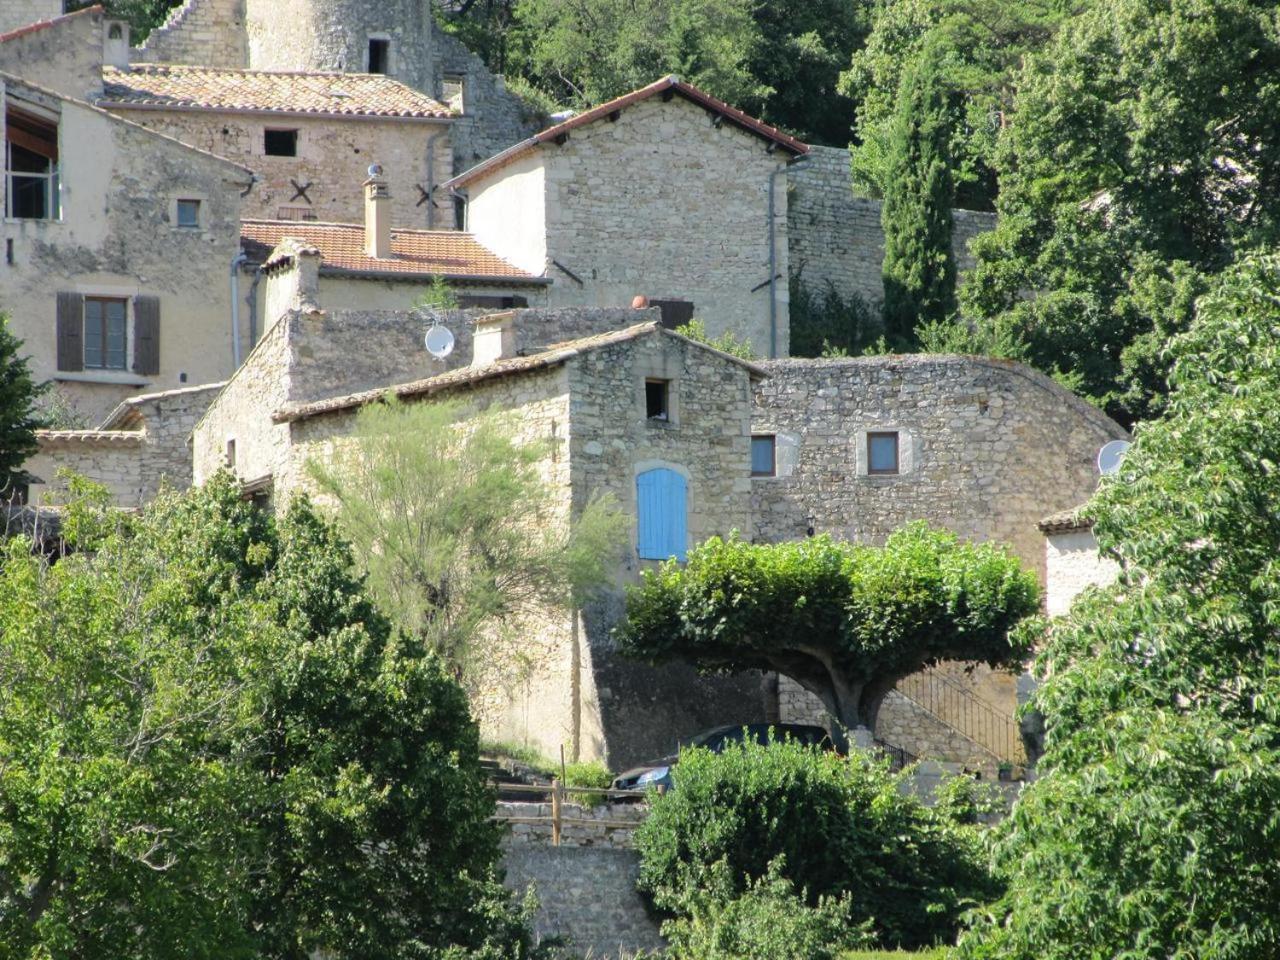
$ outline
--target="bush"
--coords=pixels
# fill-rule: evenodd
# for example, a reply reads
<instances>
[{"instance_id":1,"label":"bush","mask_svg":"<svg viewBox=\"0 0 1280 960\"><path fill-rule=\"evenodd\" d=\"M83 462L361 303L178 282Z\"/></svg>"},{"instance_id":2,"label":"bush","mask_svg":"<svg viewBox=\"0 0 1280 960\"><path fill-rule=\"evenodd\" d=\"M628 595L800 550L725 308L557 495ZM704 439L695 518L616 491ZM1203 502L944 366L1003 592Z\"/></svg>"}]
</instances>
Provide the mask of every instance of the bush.
<instances>
[{"instance_id":1,"label":"bush","mask_svg":"<svg viewBox=\"0 0 1280 960\"><path fill-rule=\"evenodd\" d=\"M865 945L872 939L866 925L851 925L849 897L820 898L816 907L810 907L797 895L791 882L782 875L783 863L781 858L770 863L766 876L748 884L744 892L735 896L732 875L725 861L720 861L709 873L710 886L693 894L688 915L664 924L663 931L671 942L670 960L738 960L747 956L755 960L835 960L842 949Z\"/></svg>"},{"instance_id":2,"label":"bush","mask_svg":"<svg viewBox=\"0 0 1280 960\"><path fill-rule=\"evenodd\" d=\"M572 763L564 768L564 786L569 787L596 788L610 788L614 775L599 761ZM569 800L584 806L593 807L604 804L608 799L602 795L581 794L571 794Z\"/></svg>"},{"instance_id":3,"label":"bush","mask_svg":"<svg viewBox=\"0 0 1280 960\"><path fill-rule=\"evenodd\" d=\"M935 812L898 789L903 775L893 775L882 761L860 754L846 759L793 744L747 744L716 754L696 749L685 752L674 772L674 789L655 800L650 816L636 833L642 861L639 884L661 911L692 918L701 890L716 889L722 881L719 871L727 870L732 894L748 892L751 882L770 876L770 864L783 857L780 875L791 882L811 907L826 897L845 897L853 923L871 922L876 935L891 945L919 946L953 938L961 912L1000 893L984 865L981 828L955 822L947 807Z\"/></svg>"},{"instance_id":4,"label":"bush","mask_svg":"<svg viewBox=\"0 0 1280 960\"><path fill-rule=\"evenodd\" d=\"M824 289L816 290L808 286L798 277L792 277L790 283L790 355L797 357L818 357L832 353L851 356L861 354L881 336L883 329L879 312L857 295L845 299L828 280Z\"/></svg>"}]
</instances>

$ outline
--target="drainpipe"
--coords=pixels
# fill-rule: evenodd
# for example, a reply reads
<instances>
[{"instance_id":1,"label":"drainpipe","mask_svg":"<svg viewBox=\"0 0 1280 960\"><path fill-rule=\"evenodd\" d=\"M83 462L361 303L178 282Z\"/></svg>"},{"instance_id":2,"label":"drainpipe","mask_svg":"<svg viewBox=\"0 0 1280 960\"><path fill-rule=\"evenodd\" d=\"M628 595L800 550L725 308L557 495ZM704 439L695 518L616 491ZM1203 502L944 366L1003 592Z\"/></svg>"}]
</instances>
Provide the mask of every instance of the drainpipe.
<instances>
[{"instance_id":1,"label":"drainpipe","mask_svg":"<svg viewBox=\"0 0 1280 960\"><path fill-rule=\"evenodd\" d=\"M428 138L426 148L427 182L427 229L434 229L434 191L435 187L434 178L434 145L437 140L446 135L447 130L442 130Z\"/></svg>"},{"instance_id":2,"label":"drainpipe","mask_svg":"<svg viewBox=\"0 0 1280 960\"><path fill-rule=\"evenodd\" d=\"M788 163L770 173L768 183L768 207L769 281L770 359L777 359L777 268L776 233L776 209L775 202L777 177L793 169L806 165L810 162L807 157L793 163Z\"/></svg>"},{"instance_id":3,"label":"drainpipe","mask_svg":"<svg viewBox=\"0 0 1280 960\"><path fill-rule=\"evenodd\" d=\"M257 266L254 271L253 280L246 300L249 310L249 328L250 350L255 346L258 338L258 324L257 293L263 272L261 266Z\"/></svg>"},{"instance_id":4,"label":"drainpipe","mask_svg":"<svg viewBox=\"0 0 1280 960\"><path fill-rule=\"evenodd\" d=\"M231 308L231 322L232 344L234 364L237 370L241 363L240 316L240 294L239 273L240 267L248 260L244 252L240 251L232 260L230 266Z\"/></svg>"},{"instance_id":5,"label":"drainpipe","mask_svg":"<svg viewBox=\"0 0 1280 960\"><path fill-rule=\"evenodd\" d=\"M470 218L469 207L469 199L467 195L463 194L451 187L448 191L452 197L462 202L463 208L463 223L462 228L463 232L469 232L469 222Z\"/></svg>"}]
</instances>

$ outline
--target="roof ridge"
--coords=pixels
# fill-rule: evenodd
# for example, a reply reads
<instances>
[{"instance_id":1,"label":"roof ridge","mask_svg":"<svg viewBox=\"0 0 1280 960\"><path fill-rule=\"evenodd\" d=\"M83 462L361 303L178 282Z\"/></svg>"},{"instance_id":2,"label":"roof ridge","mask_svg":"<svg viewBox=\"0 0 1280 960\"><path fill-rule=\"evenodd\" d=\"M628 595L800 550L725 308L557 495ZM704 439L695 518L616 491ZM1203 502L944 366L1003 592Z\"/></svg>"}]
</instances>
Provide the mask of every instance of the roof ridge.
<instances>
[{"instance_id":1,"label":"roof ridge","mask_svg":"<svg viewBox=\"0 0 1280 960\"><path fill-rule=\"evenodd\" d=\"M104 70L123 74L151 72L196 72L225 74L328 78L333 77L364 79L371 79L393 83L403 86L428 99L434 99L403 82L386 74L339 71L273 70L247 68L226 68L195 64L153 63L137 62L123 68L104 63Z\"/></svg>"}]
</instances>

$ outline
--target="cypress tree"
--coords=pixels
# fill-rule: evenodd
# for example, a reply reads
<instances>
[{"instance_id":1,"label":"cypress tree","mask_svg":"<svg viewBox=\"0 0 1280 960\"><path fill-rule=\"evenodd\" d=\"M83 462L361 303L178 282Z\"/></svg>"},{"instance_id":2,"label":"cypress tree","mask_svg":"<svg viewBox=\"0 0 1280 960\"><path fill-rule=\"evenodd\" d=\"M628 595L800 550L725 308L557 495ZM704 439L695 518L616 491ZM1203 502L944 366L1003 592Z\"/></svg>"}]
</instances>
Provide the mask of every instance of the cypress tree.
<instances>
[{"instance_id":1,"label":"cypress tree","mask_svg":"<svg viewBox=\"0 0 1280 960\"><path fill-rule=\"evenodd\" d=\"M883 312L885 337L891 346L907 349L917 346L916 328L921 323L948 318L955 310L955 264L951 249L954 194L949 152L949 116L947 94L938 67L939 50L936 44L927 44L907 73L900 88L892 135L882 209L885 249L882 271L885 293Z\"/></svg>"},{"instance_id":2,"label":"cypress tree","mask_svg":"<svg viewBox=\"0 0 1280 960\"><path fill-rule=\"evenodd\" d=\"M9 501L13 497L15 484L23 482L26 476L20 469L25 460L36 451L35 431L37 424L34 401L43 389L33 381L26 358L19 353L22 343L8 329L8 318L0 313L0 503Z\"/></svg>"}]
</instances>

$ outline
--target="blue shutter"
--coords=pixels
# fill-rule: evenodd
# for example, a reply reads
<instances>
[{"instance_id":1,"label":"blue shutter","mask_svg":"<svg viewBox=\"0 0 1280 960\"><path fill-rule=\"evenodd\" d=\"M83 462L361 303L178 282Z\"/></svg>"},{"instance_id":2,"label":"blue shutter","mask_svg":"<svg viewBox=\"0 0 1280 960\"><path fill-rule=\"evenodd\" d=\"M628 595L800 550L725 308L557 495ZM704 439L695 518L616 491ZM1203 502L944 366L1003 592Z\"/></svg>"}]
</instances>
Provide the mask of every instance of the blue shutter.
<instances>
[{"instance_id":1,"label":"blue shutter","mask_svg":"<svg viewBox=\"0 0 1280 960\"><path fill-rule=\"evenodd\" d=\"M671 469L653 469L637 476L638 550L641 559L663 560L673 557L681 561L686 560L687 535L687 483L682 475Z\"/></svg>"}]
</instances>

